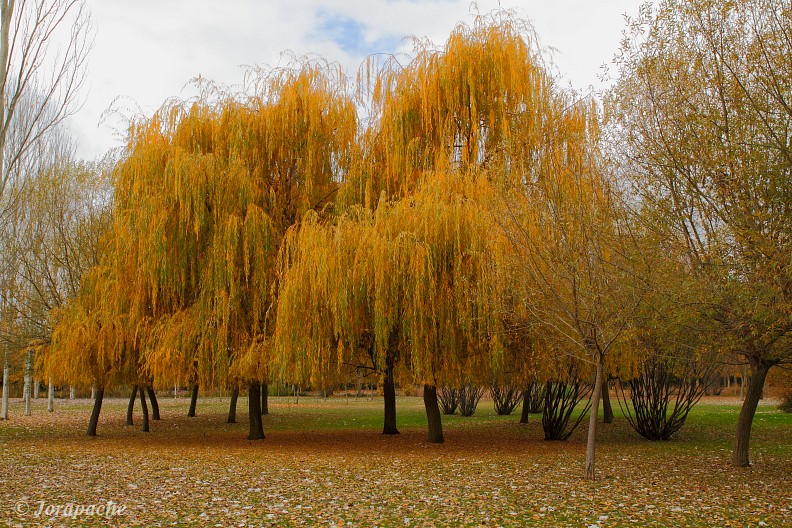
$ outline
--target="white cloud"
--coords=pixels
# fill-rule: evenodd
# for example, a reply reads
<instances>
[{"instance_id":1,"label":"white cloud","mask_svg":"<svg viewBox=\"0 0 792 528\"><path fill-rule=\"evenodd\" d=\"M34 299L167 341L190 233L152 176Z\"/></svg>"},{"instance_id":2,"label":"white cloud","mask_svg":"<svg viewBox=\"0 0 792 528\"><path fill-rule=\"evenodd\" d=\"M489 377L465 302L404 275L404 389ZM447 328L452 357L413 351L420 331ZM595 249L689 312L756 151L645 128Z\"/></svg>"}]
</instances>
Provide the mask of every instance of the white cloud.
<instances>
[{"instance_id":1,"label":"white cloud","mask_svg":"<svg viewBox=\"0 0 792 528\"><path fill-rule=\"evenodd\" d=\"M149 115L169 97L190 95L182 90L189 80L199 75L222 84L239 84L243 78L243 65L277 65L285 49L299 55L314 53L342 64L352 75L368 53L399 50L408 52L412 46L401 37L412 35L429 38L440 45L458 21L471 22L470 0L413 1L409 0L301 0L279 1L228 0L224 2L201 0L88 0L97 32L89 67L86 104L69 123L79 142L79 155L93 159L118 144L107 127L98 127L100 117L117 96L124 96L134 101ZM578 0L562 1L528 0L510 4L504 1L503 8L515 7L533 21L543 44L557 48L556 60L560 72L579 88L598 84L597 72L600 65L610 60L617 48L622 24L622 13L636 14L640 0ZM484 14L499 6L497 0L479 0L478 11ZM344 29L350 30L355 42L343 41Z\"/></svg>"}]
</instances>

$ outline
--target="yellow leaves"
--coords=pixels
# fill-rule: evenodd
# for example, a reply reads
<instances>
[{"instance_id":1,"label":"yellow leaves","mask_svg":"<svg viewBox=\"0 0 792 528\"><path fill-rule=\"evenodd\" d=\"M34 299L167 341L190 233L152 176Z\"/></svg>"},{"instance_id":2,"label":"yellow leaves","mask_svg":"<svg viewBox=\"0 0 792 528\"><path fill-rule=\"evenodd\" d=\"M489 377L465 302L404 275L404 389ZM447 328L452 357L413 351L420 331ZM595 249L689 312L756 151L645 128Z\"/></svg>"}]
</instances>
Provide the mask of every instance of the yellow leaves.
<instances>
[{"instance_id":1,"label":"yellow leaves","mask_svg":"<svg viewBox=\"0 0 792 528\"><path fill-rule=\"evenodd\" d=\"M371 151L372 177L390 197L405 197L414 190L424 171L488 169L495 175L514 183L522 176L524 164L530 163L530 151L541 140L544 117L551 109L549 89L550 75L544 70L543 59L535 46L532 30L508 13L500 13L491 17L481 17L472 28L461 24L455 28L442 51L437 51L428 43L418 44L416 57L405 67L385 67L379 74L374 95L374 114L378 116L377 131L367 149Z\"/></svg>"}]
</instances>

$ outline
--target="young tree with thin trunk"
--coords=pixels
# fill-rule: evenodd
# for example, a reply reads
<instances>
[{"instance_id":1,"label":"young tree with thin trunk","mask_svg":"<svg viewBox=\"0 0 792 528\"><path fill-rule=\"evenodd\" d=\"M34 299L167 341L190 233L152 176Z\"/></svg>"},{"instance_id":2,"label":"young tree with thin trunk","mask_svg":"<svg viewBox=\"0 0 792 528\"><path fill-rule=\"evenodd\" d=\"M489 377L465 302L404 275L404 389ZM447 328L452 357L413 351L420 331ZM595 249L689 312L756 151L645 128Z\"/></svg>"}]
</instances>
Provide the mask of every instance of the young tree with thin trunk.
<instances>
[{"instance_id":1,"label":"young tree with thin trunk","mask_svg":"<svg viewBox=\"0 0 792 528\"><path fill-rule=\"evenodd\" d=\"M617 186L605 175L598 151L598 117L596 108L577 99L575 94L556 93L551 99L545 134L546 143L537 150L532 175L520 184L504 188L493 206L496 220L511 243L515 265L524 279L523 292L545 341L552 343L558 352L589 363L595 374L586 453L586 479L595 479L595 442L600 399L603 391L605 358L629 321L642 298L640 255L635 249Z\"/></svg>"}]
</instances>

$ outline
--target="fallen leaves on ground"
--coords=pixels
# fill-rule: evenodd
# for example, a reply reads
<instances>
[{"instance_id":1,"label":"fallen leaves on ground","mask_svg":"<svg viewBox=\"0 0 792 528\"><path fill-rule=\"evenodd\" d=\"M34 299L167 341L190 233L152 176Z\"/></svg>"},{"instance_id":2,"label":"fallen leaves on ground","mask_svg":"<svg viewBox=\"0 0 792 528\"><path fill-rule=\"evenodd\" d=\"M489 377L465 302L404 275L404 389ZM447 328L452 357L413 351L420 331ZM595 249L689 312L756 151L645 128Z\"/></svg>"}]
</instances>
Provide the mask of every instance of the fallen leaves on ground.
<instances>
[{"instance_id":1,"label":"fallen leaves on ground","mask_svg":"<svg viewBox=\"0 0 792 528\"><path fill-rule=\"evenodd\" d=\"M578 430L569 442L544 442L538 416L526 427L516 423L518 416L496 417L482 413L469 419L445 419L446 444L428 445L423 428L402 426L399 436L382 436L374 427L312 428L321 416L338 424L381 413L381 401L302 400L298 406L283 401L270 403L272 414L265 418L265 441L246 441L247 423L241 398L238 424L225 424L225 403L215 399L200 402L198 418L187 419L185 400L162 399L162 421L152 422L151 433L139 432L139 415L135 427L124 426L125 400L106 402L96 439L83 436L90 406L86 400L59 404L56 414L37 408L32 417L23 417L19 403L12 407L12 420L0 425L4 470L0 480L0 522L12 526L45 525L97 525L99 518L88 516L74 518L35 516L40 506L114 503L126 507L123 513L103 522L118 526L528 526L658 526L679 525L724 526L780 526L792 524L792 461L788 422L756 432L752 447L755 467L737 470L729 465L729 430L703 423L686 425L678 441L655 443L639 440L623 420L601 425L597 455L598 481L588 482L582 479L586 432ZM399 399L400 414L414 417L421 412L421 402L414 397ZM21 500L31 508L24 516L14 509Z\"/></svg>"}]
</instances>

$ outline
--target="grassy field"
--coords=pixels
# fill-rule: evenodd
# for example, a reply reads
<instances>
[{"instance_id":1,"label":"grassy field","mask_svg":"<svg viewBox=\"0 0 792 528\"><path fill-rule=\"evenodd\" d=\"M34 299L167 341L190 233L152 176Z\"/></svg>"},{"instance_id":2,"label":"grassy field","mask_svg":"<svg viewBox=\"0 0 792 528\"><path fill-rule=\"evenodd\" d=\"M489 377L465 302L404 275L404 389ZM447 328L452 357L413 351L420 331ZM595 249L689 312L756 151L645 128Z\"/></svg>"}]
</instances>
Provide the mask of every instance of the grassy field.
<instances>
[{"instance_id":1,"label":"grassy field","mask_svg":"<svg viewBox=\"0 0 792 528\"><path fill-rule=\"evenodd\" d=\"M444 416L445 445L426 444L422 401L416 397L398 399L399 436L380 436L382 400L335 397L328 400L271 398L271 414L264 419L266 440L247 442L246 399L240 398L237 424L224 424L227 402L218 398L200 400L197 418L186 418L188 400L161 397L162 421L152 422L151 433L141 433L139 407L134 428L125 426L126 400L105 400L97 439L83 436L91 406L89 400L57 401L55 414L46 413L46 400L36 400L32 417L24 417L21 401L12 402L9 422L0 422L3 470L0 475L0 525L17 526L303 526L625 526L792 526L792 415L779 412L771 402L763 402L755 419L751 450L754 467L737 470L729 465L731 443L739 405L734 399L713 398L698 405L677 437L669 442L647 442L636 435L618 412L614 423L599 426L597 459L598 481L582 480L586 431L581 426L568 442L544 442L539 415L533 415L529 425L518 425L518 415L495 416L490 400L482 400L475 417Z\"/></svg>"}]
</instances>

